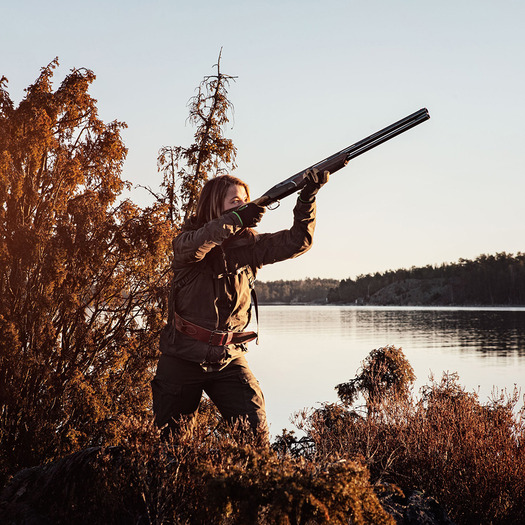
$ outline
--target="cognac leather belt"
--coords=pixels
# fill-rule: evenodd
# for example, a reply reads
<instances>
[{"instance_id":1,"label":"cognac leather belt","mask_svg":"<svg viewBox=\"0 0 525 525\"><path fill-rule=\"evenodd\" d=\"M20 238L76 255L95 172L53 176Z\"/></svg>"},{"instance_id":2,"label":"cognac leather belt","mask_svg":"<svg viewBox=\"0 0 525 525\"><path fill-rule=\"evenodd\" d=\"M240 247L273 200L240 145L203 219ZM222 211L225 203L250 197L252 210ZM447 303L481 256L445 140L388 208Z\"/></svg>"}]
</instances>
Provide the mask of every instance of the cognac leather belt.
<instances>
[{"instance_id":1,"label":"cognac leather belt","mask_svg":"<svg viewBox=\"0 0 525 525\"><path fill-rule=\"evenodd\" d=\"M178 331L192 338L213 346L225 346L231 344L239 344L251 341L257 338L257 333L253 332L240 332L220 331L216 330L212 331L195 324L182 318L175 311L175 326Z\"/></svg>"}]
</instances>

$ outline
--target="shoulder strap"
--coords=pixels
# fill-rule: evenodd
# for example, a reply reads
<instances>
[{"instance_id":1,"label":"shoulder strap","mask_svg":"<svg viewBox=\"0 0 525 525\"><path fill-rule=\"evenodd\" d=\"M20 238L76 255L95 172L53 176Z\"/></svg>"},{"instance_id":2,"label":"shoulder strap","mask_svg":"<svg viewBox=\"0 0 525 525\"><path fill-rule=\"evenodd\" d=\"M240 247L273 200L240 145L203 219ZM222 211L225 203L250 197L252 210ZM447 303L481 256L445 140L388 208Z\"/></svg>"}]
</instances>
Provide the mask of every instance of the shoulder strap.
<instances>
[{"instance_id":1,"label":"shoulder strap","mask_svg":"<svg viewBox=\"0 0 525 525\"><path fill-rule=\"evenodd\" d=\"M257 296L255 288L255 276L253 271L250 266L246 266L248 276L251 293L252 304L253 304L255 310L256 318L257 329L256 331L257 335L256 342L257 346L259 343L259 322L258 301Z\"/></svg>"},{"instance_id":2,"label":"shoulder strap","mask_svg":"<svg viewBox=\"0 0 525 525\"><path fill-rule=\"evenodd\" d=\"M240 267L233 272L228 273L224 273L216 276L217 279L223 278L227 275L237 275L243 272L246 272L248 277L251 294L252 303L254 307L255 311L257 327L257 335L256 344L259 345L259 321L258 302L257 295L255 289L255 276L251 266L249 264L244 266Z\"/></svg>"},{"instance_id":3,"label":"shoulder strap","mask_svg":"<svg viewBox=\"0 0 525 525\"><path fill-rule=\"evenodd\" d=\"M257 328L256 332L257 334L256 343L258 346L259 342L259 323L258 306L258 302L256 292L254 287L251 288L251 293L252 301L254 306L256 317Z\"/></svg>"}]
</instances>

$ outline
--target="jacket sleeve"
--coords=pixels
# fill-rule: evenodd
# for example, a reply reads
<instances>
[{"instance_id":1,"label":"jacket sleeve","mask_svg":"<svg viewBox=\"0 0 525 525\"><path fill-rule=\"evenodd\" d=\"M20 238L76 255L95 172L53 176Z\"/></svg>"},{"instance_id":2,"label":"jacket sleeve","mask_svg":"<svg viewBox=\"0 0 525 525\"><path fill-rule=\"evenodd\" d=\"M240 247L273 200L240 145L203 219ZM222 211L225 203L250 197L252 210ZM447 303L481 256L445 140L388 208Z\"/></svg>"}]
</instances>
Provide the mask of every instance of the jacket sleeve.
<instances>
[{"instance_id":1,"label":"jacket sleeve","mask_svg":"<svg viewBox=\"0 0 525 525\"><path fill-rule=\"evenodd\" d=\"M313 237L315 226L316 202L304 202L298 199L293 212L294 220L292 228L269 234L260 234L258 237L254 247L253 260L254 267L258 269L264 265L273 263L296 257L309 250L313 242Z\"/></svg>"},{"instance_id":2,"label":"jacket sleeve","mask_svg":"<svg viewBox=\"0 0 525 525\"><path fill-rule=\"evenodd\" d=\"M184 231L177 236L173 241L174 258L173 263L173 267L181 267L193 263L201 261L209 251L237 232L242 228L235 214L231 213L226 214L207 223L199 229L190 231Z\"/></svg>"}]
</instances>

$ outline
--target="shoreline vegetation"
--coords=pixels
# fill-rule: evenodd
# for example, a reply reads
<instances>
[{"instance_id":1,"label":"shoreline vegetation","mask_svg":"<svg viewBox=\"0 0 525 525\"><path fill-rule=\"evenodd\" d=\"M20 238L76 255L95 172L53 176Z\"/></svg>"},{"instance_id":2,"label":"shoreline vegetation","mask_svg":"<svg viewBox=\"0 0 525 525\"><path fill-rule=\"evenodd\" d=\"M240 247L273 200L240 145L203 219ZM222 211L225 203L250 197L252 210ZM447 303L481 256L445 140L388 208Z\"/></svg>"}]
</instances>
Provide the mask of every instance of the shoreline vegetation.
<instances>
[{"instance_id":1,"label":"shoreline vegetation","mask_svg":"<svg viewBox=\"0 0 525 525\"><path fill-rule=\"evenodd\" d=\"M295 414L295 425L304 435L298 439L293 431L284 430L268 448L255 443L248 430L228 427L210 402L204 399L195 425L170 441L162 441L151 420L128 418L122 422L120 436L112 446L96 444L42 465L17 472L0 491L0 517L5 524L75 523L106 524L280 524L284 525L347 524L393 525L518 524L525 521L525 414L518 391L496 394L488 403L480 403L477 394L464 391L456 374L446 373L439 382L433 379L415 395L412 388L415 376L401 349L390 346L372 350L353 379L336 386L339 401Z\"/></svg>"},{"instance_id":2,"label":"shoreline vegetation","mask_svg":"<svg viewBox=\"0 0 525 525\"><path fill-rule=\"evenodd\" d=\"M299 280L283 280L264 282L257 281L255 286L260 304L279 304L283 305L302 304L364 305L381 306L525 306L525 254L521 253L514 255L503 252L492 255L482 254L473 260L461 259L454 263L444 263L438 266L413 267L409 269L390 270L382 273L369 274L341 280L314 278Z\"/></svg>"}]
</instances>

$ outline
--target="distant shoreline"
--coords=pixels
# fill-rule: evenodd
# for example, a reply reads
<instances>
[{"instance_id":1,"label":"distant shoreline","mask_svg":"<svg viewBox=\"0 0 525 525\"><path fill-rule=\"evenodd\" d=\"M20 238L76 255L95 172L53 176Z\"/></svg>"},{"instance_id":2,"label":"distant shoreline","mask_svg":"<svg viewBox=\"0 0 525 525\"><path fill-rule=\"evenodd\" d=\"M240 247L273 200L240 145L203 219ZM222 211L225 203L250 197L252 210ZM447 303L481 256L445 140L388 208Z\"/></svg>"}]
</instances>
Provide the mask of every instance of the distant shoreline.
<instances>
[{"instance_id":1,"label":"distant shoreline","mask_svg":"<svg viewBox=\"0 0 525 525\"><path fill-rule=\"evenodd\" d=\"M479 309L508 310L525 310L525 305L444 305L389 305L342 303L320 303L316 302L310 303L263 302L259 302L259 306L279 306L302 307L306 306L337 307L351 307L361 309L420 309L435 310L433 309L452 310L468 309L472 310Z\"/></svg>"},{"instance_id":2,"label":"distant shoreline","mask_svg":"<svg viewBox=\"0 0 525 525\"><path fill-rule=\"evenodd\" d=\"M255 286L260 304L323 304L357 306L415 306L450 307L525 307L525 254L519 253L515 256L511 254L499 253L495 255L481 255L474 260L461 259L456 263L397 270L359 276L354 279L335 280L318 278L286 281L256 282Z\"/></svg>"}]
</instances>

